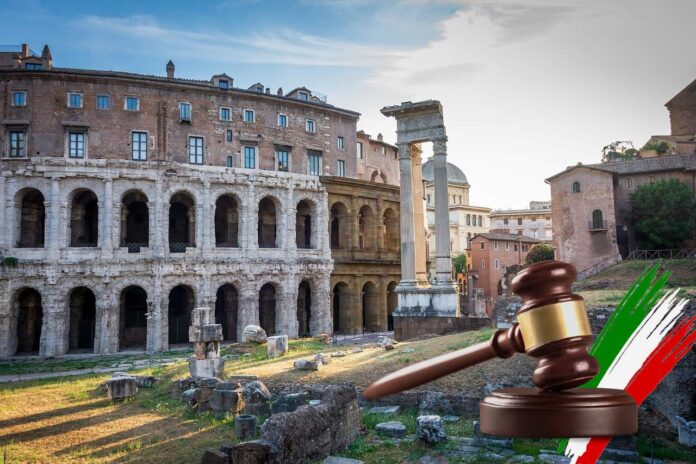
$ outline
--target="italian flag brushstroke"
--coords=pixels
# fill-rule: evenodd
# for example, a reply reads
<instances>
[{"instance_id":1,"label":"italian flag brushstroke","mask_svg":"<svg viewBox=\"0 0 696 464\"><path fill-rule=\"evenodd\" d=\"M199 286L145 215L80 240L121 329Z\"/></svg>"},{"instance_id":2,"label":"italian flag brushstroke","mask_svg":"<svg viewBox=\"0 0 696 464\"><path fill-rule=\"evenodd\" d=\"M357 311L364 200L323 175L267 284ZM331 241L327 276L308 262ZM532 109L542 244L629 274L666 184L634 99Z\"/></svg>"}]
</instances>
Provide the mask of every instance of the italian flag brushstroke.
<instances>
[{"instance_id":1,"label":"italian flag brushstroke","mask_svg":"<svg viewBox=\"0 0 696 464\"><path fill-rule=\"evenodd\" d=\"M679 289L660 296L671 273L666 272L656 280L660 262L644 271L621 301L607 322L590 350L599 362L601 372L581 388L609 388L624 389L640 405L662 380L691 349L696 341L696 317L684 318L684 309L688 300L677 298ZM567 438L561 442L558 449L572 458L572 464L594 464L609 443L610 437Z\"/></svg>"}]
</instances>

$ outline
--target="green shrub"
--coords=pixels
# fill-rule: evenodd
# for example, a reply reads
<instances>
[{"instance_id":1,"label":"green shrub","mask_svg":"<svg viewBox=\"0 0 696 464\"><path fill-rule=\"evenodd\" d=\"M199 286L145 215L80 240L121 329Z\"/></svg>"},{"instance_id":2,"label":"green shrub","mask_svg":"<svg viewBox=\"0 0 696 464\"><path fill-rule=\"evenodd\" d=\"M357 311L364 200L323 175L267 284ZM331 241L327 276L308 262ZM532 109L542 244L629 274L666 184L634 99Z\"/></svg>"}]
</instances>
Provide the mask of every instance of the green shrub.
<instances>
[{"instance_id":1,"label":"green shrub","mask_svg":"<svg viewBox=\"0 0 696 464\"><path fill-rule=\"evenodd\" d=\"M554 259L554 251L553 247L547 244L543 243L539 243L531 247L526 257L525 262L526 265L530 265L541 261L552 260Z\"/></svg>"}]
</instances>

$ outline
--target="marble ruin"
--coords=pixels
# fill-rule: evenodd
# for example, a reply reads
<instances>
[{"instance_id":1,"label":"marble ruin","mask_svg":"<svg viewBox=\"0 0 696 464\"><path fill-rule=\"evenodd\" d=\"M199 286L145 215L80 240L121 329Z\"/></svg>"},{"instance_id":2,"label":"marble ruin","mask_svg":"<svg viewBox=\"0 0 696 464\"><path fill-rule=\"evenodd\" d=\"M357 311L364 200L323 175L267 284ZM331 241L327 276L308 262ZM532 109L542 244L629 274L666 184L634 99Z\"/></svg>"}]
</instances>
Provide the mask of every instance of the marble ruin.
<instances>
[{"instance_id":1,"label":"marble ruin","mask_svg":"<svg viewBox=\"0 0 696 464\"><path fill-rule=\"evenodd\" d=\"M221 324L215 323L215 316L214 312L211 308L203 307L192 309L192 323L189 329L189 341L193 343L194 351L194 355L189 358L189 370L190 374L193 379L207 378L211 377L220 378L224 377L224 372L225 360L219 356L220 352L220 343L223 339L222 327Z\"/></svg>"}]
</instances>

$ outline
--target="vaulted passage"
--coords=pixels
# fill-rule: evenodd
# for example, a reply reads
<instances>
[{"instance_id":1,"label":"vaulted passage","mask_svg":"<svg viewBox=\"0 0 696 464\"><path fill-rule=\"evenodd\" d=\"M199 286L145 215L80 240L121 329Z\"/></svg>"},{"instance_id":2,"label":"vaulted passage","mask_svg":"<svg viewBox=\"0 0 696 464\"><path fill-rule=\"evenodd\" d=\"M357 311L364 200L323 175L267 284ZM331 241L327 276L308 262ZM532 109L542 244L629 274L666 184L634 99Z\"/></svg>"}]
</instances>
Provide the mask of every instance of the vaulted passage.
<instances>
[{"instance_id":1,"label":"vaulted passage","mask_svg":"<svg viewBox=\"0 0 696 464\"><path fill-rule=\"evenodd\" d=\"M331 249L348 249L350 245L350 235L351 233L350 220L346 206L342 202L337 202L332 205L330 213L330 245Z\"/></svg>"},{"instance_id":2,"label":"vaulted passage","mask_svg":"<svg viewBox=\"0 0 696 464\"><path fill-rule=\"evenodd\" d=\"M346 319L347 319L350 308L350 294L348 284L340 282L333 287L332 309L333 323L333 331L336 333L340 333L344 331L348 331L349 329Z\"/></svg>"},{"instance_id":3,"label":"vaulted passage","mask_svg":"<svg viewBox=\"0 0 696 464\"><path fill-rule=\"evenodd\" d=\"M276 206L273 200L269 197L265 197L259 202L258 219L258 244L259 248L277 248L277 227Z\"/></svg>"},{"instance_id":4,"label":"vaulted passage","mask_svg":"<svg viewBox=\"0 0 696 464\"><path fill-rule=\"evenodd\" d=\"M145 347L147 334L147 294L144 289L138 286L129 286L122 291L120 298L119 337L119 344L120 348Z\"/></svg>"},{"instance_id":5,"label":"vaulted passage","mask_svg":"<svg viewBox=\"0 0 696 464\"><path fill-rule=\"evenodd\" d=\"M192 197L188 193L180 192L173 196L170 202L169 215L169 242L170 252L175 253L184 253L187 247L195 247L195 203Z\"/></svg>"},{"instance_id":6,"label":"vaulted passage","mask_svg":"<svg viewBox=\"0 0 696 464\"><path fill-rule=\"evenodd\" d=\"M303 200L298 203L296 210L296 247L302 249L315 248L315 244L312 243L312 217L314 212L312 206L308 201Z\"/></svg>"},{"instance_id":7,"label":"vaulted passage","mask_svg":"<svg viewBox=\"0 0 696 464\"><path fill-rule=\"evenodd\" d=\"M98 247L98 200L94 192L90 190L82 190L75 193L72 201L70 213L70 247Z\"/></svg>"},{"instance_id":8,"label":"vaulted passage","mask_svg":"<svg viewBox=\"0 0 696 464\"><path fill-rule=\"evenodd\" d=\"M359 222L359 248L363 250L371 250L375 248L375 216L373 210L367 205L365 205L360 209L358 218Z\"/></svg>"},{"instance_id":9,"label":"vaulted passage","mask_svg":"<svg viewBox=\"0 0 696 464\"><path fill-rule=\"evenodd\" d=\"M276 332L276 290L273 284L267 283L261 287L259 294L259 318L260 326L265 330L268 335L274 335Z\"/></svg>"},{"instance_id":10,"label":"vaulted passage","mask_svg":"<svg viewBox=\"0 0 696 464\"><path fill-rule=\"evenodd\" d=\"M96 299L94 293L89 289L85 287L77 287L71 291L70 296L69 347L69 351L84 350L92 350L94 346L96 311Z\"/></svg>"},{"instance_id":11,"label":"vaulted passage","mask_svg":"<svg viewBox=\"0 0 696 464\"><path fill-rule=\"evenodd\" d=\"M384 213L382 221L383 225L384 242L384 246L387 251L394 252L398 252L400 248L399 230L400 226L398 218L395 212L391 208L387 208Z\"/></svg>"},{"instance_id":12,"label":"vaulted passage","mask_svg":"<svg viewBox=\"0 0 696 464\"><path fill-rule=\"evenodd\" d=\"M189 343L188 332L191 318L191 314L194 304L194 294L192 288L182 285L175 287L170 291L168 309L169 331L169 344Z\"/></svg>"},{"instance_id":13,"label":"vaulted passage","mask_svg":"<svg viewBox=\"0 0 696 464\"><path fill-rule=\"evenodd\" d=\"M297 304L298 335L301 337L310 336L311 305L311 290L309 282L304 279L299 285L298 291Z\"/></svg>"},{"instance_id":14,"label":"vaulted passage","mask_svg":"<svg viewBox=\"0 0 696 464\"><path fill-rule=\"evenodd\" d=\"M239 221L239 214L237 200L231 195L221 195L216 202L215 216L214 220L215 224L215 234L216 246L221 247L239 247L238 237Z\"/></svg>"},{"instance_id":15,"label":"vaulted passage","mask_svg":"<svg viewBox=\"0 0 696 464\"><path fill-rule=\"evenodd\" d=\"M139 191L131 191L124 196L122 201L121 216L121 227L120 246L129 248L129 252L139 252L141 247L149 247L149 220L148 199L146 195Z\"/></svg>"},{"instance_id":16,"label":"vaulted passage","mask_svg":"<svg viewBox=\"0 0 696 464\"><path fill-rule=\"evenodd\" d=\"M393 281L388 284L387 289L387 331L394 331L394 326L393 313L398 305L398 296L395 290L397 283Z\"/></svg>"},{"instance_id":17,"label":"vaulted passage","mask_svg":"<svg viewBox=\"0 0 696 464\"><path fill-rule=\"evenodd\" d=\"M219 287L216 294L215 311L216 322L222 325L223 335L224 340L231 341L237 341L238 307L238 292L234 285L230 284L226 284Z\"/></svg>"},{"instance_id":18,"label":"vaulted passage","mask_svg":"<svg viewBox=\"0 0 696 464\"><path fill-rule=\"evenodd\" d=\"M378 293L375 284L371 282L364 283L362 290L362 326L365 331L376 331L380 330L380 321L379 308Z\"/></svg>"},{"instance_id":19,"label":"vaulted passage","mask_svg":"<svg viewBox=\"0 0 696 464\"><path fill-rule=\"evenodd\" d=\"M17 247L26 248L39 248L44 247L45 241L45 210L44 197L41 192L35 189L25 189L18 194L19 213L18 221L19 227L17 231Z\"/></svg>"},{"instance_id":20,"label":"vaulted passage","mask_svg":"<svg viewBox=\"0 0 696 464\"><path fill-rule=\"evenodd\" d=\"M26 288L20 292L17 296L16 304L17 308L17 354L35 354L39 351L40 345L43 315L42 302L41 296L38 291L30 288Z\"/></svg>"}]
</instances>

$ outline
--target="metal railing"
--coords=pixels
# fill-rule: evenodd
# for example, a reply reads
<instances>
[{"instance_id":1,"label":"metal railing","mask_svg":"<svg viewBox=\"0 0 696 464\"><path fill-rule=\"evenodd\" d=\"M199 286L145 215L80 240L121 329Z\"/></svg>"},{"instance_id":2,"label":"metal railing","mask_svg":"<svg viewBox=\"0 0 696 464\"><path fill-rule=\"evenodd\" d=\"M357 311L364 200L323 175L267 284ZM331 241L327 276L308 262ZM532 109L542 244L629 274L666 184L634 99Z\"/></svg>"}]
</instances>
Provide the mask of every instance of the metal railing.
<instances>
[{"instance_id":1,"label":"metal railing","mask_svg":"<svg viewBox=\"0 0 696 464\"><path fill-rule=\"evenodd\" d=\"M589 221L588 224L588 231L592 232L595 231L607 231L608 229L608 224L606 220L602 221Z\"/></svg>"},{"instance_id":2,"label":"metal railing","mask_svg":"<svg viewBox=\"0 0 696 464\"><path fill-rule=\"evenodd\" d=\"M126 243L125 246L128 250L128 253L140 253L142 247L143 248L148 247L148 243L140 243L134 242L132 243Z\"/></svg>"},{"instance_id":3,"label":"metal railing","mask_svg":"<svg viewBox=\"0 0 696 464\"><path fill-rule=\"evenodd\" d=\"M696 258L696 249L666 249L662 250L632 250L624 260L646 260L669 259L691 259Z\"/></svg>"},{"instance_id":4,"label":"metal railing","mask_svg":"<svg viewBox=\"0 0 696 464\"><path fill-rule=\"evenodd\" d=\"M186 253L187 243L170 243L169 247L170 249L170 253Z\"/></svg>"}]
</instances>

